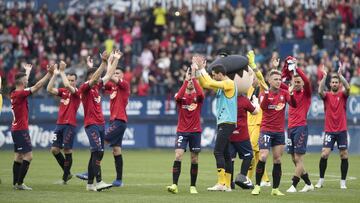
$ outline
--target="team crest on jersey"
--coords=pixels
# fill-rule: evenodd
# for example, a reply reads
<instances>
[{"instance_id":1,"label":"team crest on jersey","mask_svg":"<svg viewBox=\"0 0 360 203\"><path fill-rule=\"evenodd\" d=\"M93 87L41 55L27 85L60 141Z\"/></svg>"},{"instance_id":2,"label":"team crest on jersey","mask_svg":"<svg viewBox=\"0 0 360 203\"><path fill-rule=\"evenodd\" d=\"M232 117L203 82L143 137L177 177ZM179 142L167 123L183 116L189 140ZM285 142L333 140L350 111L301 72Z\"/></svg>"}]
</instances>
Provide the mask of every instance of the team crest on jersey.
<instances>
[{"instance_id":1,"label":"team crest on jersey","mask_svg":"<svg viewBox=\"0 0 360 203\"><path fill-rule=\"evenodd\" d=\"M116 97L117 93L117 91L113 91L110 95L110 99L114 99Z\"/></svg>"},{"instance_id":2,"label":"team crest on jersey","mask_svg":"<svg viewBox=\"0 0 360 203\"><path fill-rule=\"evenodd\" d=\"M96 97L98 98L94 98L94 100L96 103L100 103L101 101L101 96Z\"/></svg>"},{"instance_id":3,"label":"team crest on jersey","mask_svg":"<svg viewBox=\"0 0 360 203\"><path fill-rule=\"evenodd\" d=\"M68 99L62 99L59 101L65 105L68 105L70 101L70 98L66 98Z\"/></svg>"},{"instance_id":4,"label":"team crest on jersey","mask_svg":"<svg viewBox=\"0 0 360 203\"><path fill-rule=\"evenodd\" d=\"M182 105L183 110L184 109L187 109L189 111L194 111L197 107L198 105L195 103L193 103L189 105Z\"/></svg>"},{"instance_id":5,"label":"team crest on jersey","mask_svg":"<svg viewBox=\"0 0 360 203\"><path fill-rule=\"evenodd\" d=\"M284 100L284 96L282 94L280 97L281 102L282 101Z\"/></svg>"},{"instance_id":6,"label":"team crest on jersey","mask_svg":"<svg viewBox=\"0 0 360 203\"><path fill-rule=\"evenodd\" d=\"M278 103L280 104L276 105L275 110L278 111L282 110L285 106L285 103Z\"/></svg>"}]
</instances>

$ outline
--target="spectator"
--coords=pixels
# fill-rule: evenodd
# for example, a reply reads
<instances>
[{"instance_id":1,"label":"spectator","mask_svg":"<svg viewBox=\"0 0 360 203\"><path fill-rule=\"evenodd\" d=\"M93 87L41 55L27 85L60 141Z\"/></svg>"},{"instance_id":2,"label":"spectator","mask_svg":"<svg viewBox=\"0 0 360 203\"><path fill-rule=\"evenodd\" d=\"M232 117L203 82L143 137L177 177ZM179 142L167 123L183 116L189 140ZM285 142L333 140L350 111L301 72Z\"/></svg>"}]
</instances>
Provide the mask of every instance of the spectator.
<instances>
[{"instance_id":1,"label":"spectator","mask_svg":"<svg viewBox=\"0 0 360 203\"><path fill-rule=\"evenodd\" d=\"M357 84L360 50L360 39L358 35L359 26L360 0L354 0L351 5L344 1L336 1L316 7L304 1L250 1L245 5L238 4L235 9L227 0L218 1L209 10L209 5L194 5L192 10L183 3L181 8L174 2L169 5L168 9L157 3L153 8L149 7L132 13L128 10L123 13L114 10L110 7L102 8L94 12L86 7L70 12L62 2L56 12L50 12L46 6L34 11L28 2L23 10L17 6L13 9L2 7L3 11L0 17L0 74L5 74L5 89L10 89L13 84L11 76L20 69L18 65L25 61L33 63L35 68L30 77L30 81L36 81L49 63L61 60L65 60L71 70L77 73L81 80L86 70L86 59L88 55L93 56L96 65L99 52L105 49L109 51L118 46L124 54L121 66L126 67L125 76L132 86L132 95L138 95L138 85L141 79L148 81L139 86L147 87L140 90L140 94L169 94L180 84L194 52L203 53L210 62L221 51L233 54L244 54L250 49L256 50L259 69L268 70L272 51L282 46L284 37L299 45L294 54L298 57L299 67L303 68L312 81L312 88L316 91L318 79L322 77L319 70L324 63L328 69L333 69L334 54L343 62L346 68L344 74L347 80ZM302 39L313 42L311 52L304 52Z\"/></svg>"},{"instance_id":2,"label":"spectator","mask_svg":"<svg viewBox=\"0 0 360 203\"><path fill-rule=\"evenodd\" d=\"M192 15L192 21L194 24L195 37L194 42L203 43L204 41L205 34L206 30L206 26L207 22L205 14L203 10L199 9L197 9Z\"/></svg>"},{"instance_id":3,"label":"spectator","mask_svg":"<svg viewBox=\"0 0 360 203\"><path fill-rule=\"evenodd\" d=\"M140 78L139 82L137 86L137 95L140 96L148 96L149 86L144 80L143 78Z\"/></svg>"},{"instance_id":4,"label":"spectator","mask_svg":"<svg viewBox=\"0 0 360 203\"><path fill-rule=\"evenodd\" d=\"M161 34L163 30L165 25L166 25L166 11L165 9L161 7L161 3L158 2L154 5L156 6L153 12L154 18L155 16L155 21L154 23L156 27L157 31L155 32L157 36L158 35Z\"/></svg>"},{"instance_id":5,"label":"spectator","mask_svg":"<svg viewBox=\"0 0 360 203\"><path fill-rule=\"evenodd\" d=\"M236 9L234 13L234 20L233 25L238 28L244 28L245 26L244 17L246 13L245 9L242 6L240 2L239 2Z\"/></svg>"},{"instance_id":6,"label":"spectator","mask_svg":"<svg viewBox=\"0 0 360 203\"><path fill-rule=\"evenodd\" d=\"M152 63L154 59L154 57L152 53L148 47L145 47L140 56L139 60L140 64L144 67L149 67Z\"/></svg>"}]
</instances>

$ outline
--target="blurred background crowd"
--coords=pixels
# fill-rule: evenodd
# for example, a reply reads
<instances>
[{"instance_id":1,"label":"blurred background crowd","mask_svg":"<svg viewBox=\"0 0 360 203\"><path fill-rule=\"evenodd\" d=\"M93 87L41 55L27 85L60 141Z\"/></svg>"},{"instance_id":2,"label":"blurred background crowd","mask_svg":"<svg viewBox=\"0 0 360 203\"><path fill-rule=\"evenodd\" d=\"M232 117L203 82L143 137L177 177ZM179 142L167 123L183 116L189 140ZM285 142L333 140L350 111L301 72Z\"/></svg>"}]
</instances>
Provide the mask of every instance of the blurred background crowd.
<instances>
[{"instance_id":1,"label":"blurred background crowd","mask_svg":"<svg viewBox=\"0 0 360 203\"><path fill-rule=\"evenodd\" d=\"M75 72L79 77L79 83L83 81L87 70L86 57L93 56L96 67L99 63L99 52L105 49L109 51L116 47L125 53L120 65L125 69L124 77L131 85L131 93L138 96L159 95L173 95L181 85L187 68L194 53L204 54L210 62L220 53L237 54L245 55L248 50L255 49L257 65L265 75L271 67L270 59L279 57L282 61L287 55L294 55L298 61L298 67L303 69L311 80L313 90L317 91L318 83L323 76L321 68L323 64L329 72L333 69L335 60L340 59L344 65L343 75L351 83L351 94L360 95L360 28L360 0L350 0L307 1L301 0L248 0L245 6L244 1L217 1L210 7L205 4L192 4L191 9L186 5L178 6L171 1L156 3L150 6L140 6L137 11L130 10L120 11L113 9L111 5L104 5L104 9L70 8L61 1L56 11L50 11L45 3L35 10L30 0L20 7L16 2L10 7L0 0L0 74L3 79L5 96L14 85L14 75L21 70L24 63L32 63L34 67L30 77L30 85L35 83L45 72L48 64L62 60L66 61L69 71ZM281 45L289 42L294 42L285 54L279 51ZM302 49L301 43L310 42L309 49ZM39 96L47 97L45 90Z\"/></svg>"}]
</instances>

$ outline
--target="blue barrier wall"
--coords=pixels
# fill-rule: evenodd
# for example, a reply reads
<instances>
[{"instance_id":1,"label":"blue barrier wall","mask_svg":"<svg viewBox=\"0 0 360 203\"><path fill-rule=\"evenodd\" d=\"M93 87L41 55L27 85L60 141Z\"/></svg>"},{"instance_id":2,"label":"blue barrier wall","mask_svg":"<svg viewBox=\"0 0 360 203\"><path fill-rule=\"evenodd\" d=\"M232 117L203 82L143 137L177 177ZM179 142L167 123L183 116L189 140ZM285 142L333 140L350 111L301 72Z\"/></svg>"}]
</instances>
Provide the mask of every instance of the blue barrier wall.
<instances>
[{"instance_id":1,"label":"blue barrier wall","mask_svg":"<svg viewBox=\"0 0 360 203\"><path fill-rule=\"evenodd\" d=\"M138 148L173 147L176 131L177 118L175 102L164 97L157 97L137 98L135 97L130 99L127 109L129 117L128 127L125 133L123 143L125 148ZM51 145L58 111L58 100L50 99L40 99L34 98L29 100L29 112L30 134L32 138L32 143L34 148L47 148ZM310 151L315 152L320 152L323 138L324 112L322 100L315 96L312 99L312 103L308 114L309 132L308 146ZM357 119L360 118L360 97L349 97L347 105L347 110L350 153L360 153L360 126ZM203 123L202 142L202 147L213 147L216 135L214 109L215 103L212 98L206 98L202 112ZM10 127L12 120L12 115L10 101L5 98L2 113L0 119L0 149L12 149L12 141ZM89 145L88 140L83 127L83 110L81 105L77 115L79 125L77 128L78 133L74 145L75 148L85 148ZM108 120L110 114L109 109L109 101L104 99L102 106L105 117Z\"/></svg>"}]
</instances>

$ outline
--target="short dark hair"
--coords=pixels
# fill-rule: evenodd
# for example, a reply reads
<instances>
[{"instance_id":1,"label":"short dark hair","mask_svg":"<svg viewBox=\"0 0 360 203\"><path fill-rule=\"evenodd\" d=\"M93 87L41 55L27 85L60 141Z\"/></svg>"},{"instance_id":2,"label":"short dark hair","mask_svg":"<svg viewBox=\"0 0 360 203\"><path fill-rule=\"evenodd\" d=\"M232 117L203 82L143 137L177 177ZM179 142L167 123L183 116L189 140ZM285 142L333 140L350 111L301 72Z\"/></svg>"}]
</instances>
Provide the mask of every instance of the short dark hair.
<instances>
[{"instance_id":1,"label":"short dark hair","mask_svg":"<svg viewBox=\"0 0 360 203\"><path fill-rule=\"evenodd\" d=\"M226 75L226 71L224 66L220 64L216 64L218 65L213 66L211 70L215 72L216 74L221 73L224 75Z\"/></svg>"},{"instance_id":2,"label":"short dark hair","mask_svg":"<svg viewBox=\"0 0 360 203\"><path fill-rule=\"evenodd\" d=\"M339 76L335 74L334 73L331 77L331 79L336 79L340 80Z\"/></svg>"},{"instance_id":3,"label":"short dark hair","mask_svg":"<svg viewBox=\"0 0 360 203\"><path fill-rule=\"evenodd\" d=\"M26 73L24 72L20 72L16 74L15 77L15 81L16 85L20 84L22 78L26 76Z\"/></svg>"},{"instance_id":4,"label":"short dark hair","mask_svg":"<svg viewBox=\"0 0 360 203\"><path fill-rule=\"evenodd\" d=\"M120 71L125 72L125 69L121 67L117 66L119 67L116 67L116 70L122 70Z\"/></svg>"},{"instance_id":5,"label":"short dark hair","mask_svg":"<svg viewBox=\"0 0 360 203\"><path fill-rule=\"evenodd\" d=\"M65 75L69 76L67 75L71 76L75 76L75 80L76 79L78 78L77 74L73 72L70 72Z\"/></svg>"},{"instance_id":6,"label":"short dark hair","mask_svg":"<svg viewBox=\"0 0 360 203\"><path fill-rule=\"evenodd\" d=\"M26 73L24 72L20 72L15 75L15 80L18 80L24 77L25 75L26 77Z\"/></svg>"},{"instance_id":7,"label":"short dark hair","mask_svg":"<svg viewBox=\"0 0 360 203\"><path fill-rule=\"evenodd\" d=\"M88 77L92 74L96 72L97 68L90 68L87 70L86 79L86 81Z\"/></svg>"}]
</instances>

